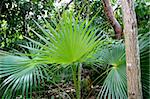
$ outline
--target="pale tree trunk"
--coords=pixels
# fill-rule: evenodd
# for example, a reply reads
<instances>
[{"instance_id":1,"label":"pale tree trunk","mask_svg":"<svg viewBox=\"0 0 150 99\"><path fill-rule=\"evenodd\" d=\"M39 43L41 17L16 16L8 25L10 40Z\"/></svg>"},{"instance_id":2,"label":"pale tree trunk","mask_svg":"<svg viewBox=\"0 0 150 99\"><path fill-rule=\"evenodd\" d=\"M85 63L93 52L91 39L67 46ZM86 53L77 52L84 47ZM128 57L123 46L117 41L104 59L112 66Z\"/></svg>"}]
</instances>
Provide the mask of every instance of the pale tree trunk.
<instances>
[{"instance_id":1,"label":"pale tree trunk","mask_svg":"<svg viewBox=\"0 0 150 99\"><path fill-rule=\"evenodd\" d=\"M137 24L135 12L134 7L134 0L121 0L122 2L123 19L124 21L124 33L125 39L126 55L126 63L127 81L128 95L128 99L142 99L142 95L141 80L140 63L139 50L137 34L138 34L137 28Z\"/></svg>"}]
</instances>

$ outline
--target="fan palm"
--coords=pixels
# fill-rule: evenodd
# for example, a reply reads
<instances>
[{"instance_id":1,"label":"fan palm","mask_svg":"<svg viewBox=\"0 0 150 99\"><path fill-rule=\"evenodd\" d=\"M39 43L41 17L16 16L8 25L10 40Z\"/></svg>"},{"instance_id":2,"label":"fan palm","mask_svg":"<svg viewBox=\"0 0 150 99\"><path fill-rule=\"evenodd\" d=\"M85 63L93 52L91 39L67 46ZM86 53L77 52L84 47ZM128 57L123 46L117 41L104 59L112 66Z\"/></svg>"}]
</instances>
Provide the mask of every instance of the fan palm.
<instances>
[{"instance_id":1,"label":"fan palm","mask_svg":"<svg viewBox=\"0 0 150 99\"><path fill-rule=\"evenodd\" d=\"M97 34L96 36L97 30L97 29L92 27L92 28L89 27L93 19L87 24L86 21L79 21L78 18L75 18L70 14L66 12L62 15L62 17L58 24L54 22L55 28L52 27L48 21L44 19L45 25L46 23L46 28L41 27L36 21L37 26L41 29L42 33L38 33L32 29L30 30L38 37L39 37L40 41L36 41L27 37L24 37L29 40L33 45L38 46L37 48L32 46L24 45L19 45L21 46L28 49L31 53L27 54L23 54L23 56L5 55L3 56L5 57L0 57L1 58L0 65L0 77L6 77L2 84L1 88L5 88L4 96L6 97L9 92L13 93L22 88L22 92L23 96L24 94L28 95L28 91L32 92L32 86L40 83L41 79L44 83L43 77L44 79L44 75L47 75L47 71L45 70L46 64L56 64L60 66L62 65L69 66L72 68L74 84L75 84L77 99L80 99L80 88L81 70L82 62L83 62L87 59L92 56L94 49L101 43L100 40L101 39ZM31 56L31 59L27 57ZM78 75L78 78L76 78L76 75ZM78 70L78 74L76 73Z\"/></svg>"},{"instance_id":2,"label":"fan palm","mask_svg":"<svg viewBox=\"0 0 150 99\"><path fill-rule=\"evenodd\" d=\"M108 68L109 66L109 71L106 78L105 79L103 83L103 85L100 92L98 97L100 97L100 99L118 99L120 98L125 99L127 98L126 91L126 77L125 60L125 53L123 44L117 44L119 45L114 45L110 48L105 49L101 51L100 51L98 60L99 60L100 63L98 64L107 64Z\"/></svg>"},{"instance_id":3,"label":"fan palm","mask_svg":"<svg viewBox=\"0 0 150 99\"><path fill-rule=\"evenodd\" d=\"M113 45L111 46L113 47L108 47L101 51L98 51L95 56L96 56L99 65L109 66L109 71L106 78L105 79L103 83L102 89L101 90L98 96L98 98L103 99L127 99L127 87L126 70L125 56L125 52L124 45L122 44ZM149 67L149 52L150 54L149 47L150 46L149 39L149 33L148 33L144 35L139 35L139 39L140 53L141 67L142 85L143 90L144 94L143 93L144 98L148 99L150 96L149 90L150 88L149 86L150 82L149 78L150 74Z\"/></svg>"}]
</instances>

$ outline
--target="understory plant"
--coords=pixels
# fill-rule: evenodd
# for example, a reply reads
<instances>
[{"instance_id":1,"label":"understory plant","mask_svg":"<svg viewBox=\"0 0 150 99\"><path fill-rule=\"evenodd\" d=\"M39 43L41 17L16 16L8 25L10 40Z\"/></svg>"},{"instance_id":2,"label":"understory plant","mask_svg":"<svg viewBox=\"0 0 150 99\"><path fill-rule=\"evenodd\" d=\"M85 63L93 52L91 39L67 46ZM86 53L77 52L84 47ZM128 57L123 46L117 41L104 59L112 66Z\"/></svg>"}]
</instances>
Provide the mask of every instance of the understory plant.
<instances>
[{"instance_id":1,"label":"understory plant","mask_svg":"<svg viewBox=\"0 0 150 99\"><path fill-rule=\"evenodd\" d=\"M103 83L102 87L97 97L99 99L127 99L127 86L126 69L126 65L125 52L125 48L123 43L119 42L117 44L117 42L113 44L109 44L106 46L97 51L95 55L94 54L95 60L95 64L100 66L100 67L104 69L105 67L105 71L102 76L107 75L104 80ZM150 52L149 48L150 46L149 37L149 33L146 33L146 34L138 36L139 40L140 59L141 75L142 85L143 95L144 99L149 99L150 95L150 88L149 83L150 85L150 78L149 80L150 74L149 59Z\"/></svg>"},{"instance_id":2,"label":"understory plant","mask_svg":"<svg viewBox=\"0 0 150 99\"><path fill-rule=\"evenodd\" d=\"M87 24L87 21L79 20L79 17L74 17L72 13L64 12L59 22L53 22L53 26L45 19L43 18L46 27L44 28L39 24L35 21L34 21L37 26L41 29L41 33L37 33L34 29L29 29L40 39L38 40L34 40L30 38L26 37L25 38L30 42L25 45L26 44L20 44L20 46L29 50L28 53L24 53L24 54L17 53L12 55L8 54L3 54L3 55L0 59L0 77L5 79L2 81L1 86L1 90L4 89L3 92L3 98L10 98L16 95L16 94L20 94L20 90L22 92L22 96L30 97L31 99L32 95L32 90L34 90L38 87L39 89L39 85L44 84L44 78L46 78L52 75L48 75L48 72L51 72L60 66L68 67L72 68L72 72L75 90L76 90L76 98L79 99L81 98L80 90L81 74L82 63L92 56L92 55L97 47L101 44L103 40L100 40L104 37L100 37L98 33L98 29L94 27L90 27L90 25L93 19L91 19ZM47 71L47 67L51 67L51 69Z\"/></svg>"}]
</instances>

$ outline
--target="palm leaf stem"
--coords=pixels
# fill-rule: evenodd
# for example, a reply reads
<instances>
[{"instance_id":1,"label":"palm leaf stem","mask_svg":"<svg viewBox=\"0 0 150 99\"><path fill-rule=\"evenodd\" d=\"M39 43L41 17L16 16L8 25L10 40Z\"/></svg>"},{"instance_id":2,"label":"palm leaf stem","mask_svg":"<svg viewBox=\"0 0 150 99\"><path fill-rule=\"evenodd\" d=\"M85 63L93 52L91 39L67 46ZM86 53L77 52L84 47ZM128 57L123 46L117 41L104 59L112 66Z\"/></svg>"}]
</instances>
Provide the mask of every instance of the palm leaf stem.
<instances>
[{"instance_id":1,"label":"palm leaf stem","mask_svg":"<svg viewBox=\"0 0 150 99\"><path fill-rule=\"evenodd\" d=\"M72 68L73 78L74 86L76 91L76 95L77 99L80 99L81 97L81 90L80 92L81 88L81 70L82 64L80 63L81 64L75 63L73 63ZM77 70L78 68L78 72Z\"/></svg>"}]
</instances>

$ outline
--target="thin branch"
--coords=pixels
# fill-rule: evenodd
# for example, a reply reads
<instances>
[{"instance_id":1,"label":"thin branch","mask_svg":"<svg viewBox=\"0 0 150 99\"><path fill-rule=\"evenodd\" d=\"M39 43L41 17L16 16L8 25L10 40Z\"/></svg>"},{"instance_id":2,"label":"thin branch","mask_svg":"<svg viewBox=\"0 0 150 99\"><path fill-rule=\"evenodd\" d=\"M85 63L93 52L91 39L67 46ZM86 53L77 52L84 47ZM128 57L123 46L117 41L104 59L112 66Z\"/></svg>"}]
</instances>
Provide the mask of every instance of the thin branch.
<instances>
[{"instance_id":1,"label":"thin branch","mask_svg":"<svg viewBox=\"0 0 150 99\"><path fill-rule=\"evenodd\" d=\"M122 34L122 28L118 21L117 20L114 15L112 6L110 0L102 0L103 2L105 13L110 23L114 29L115 33L115 35L116 39L120 39Z\"/></svg>"},{"instance_id":2,"label":"thin branch","mask_svg":"<svg viewBox=\"0 0 150 99\"><path fill-rule=\"evenodd\" d=\"M113 8L113 12L115 12L118 8L119 10L119 8L121 5L121 0L117 0L117 1L114 7Z\"/></svg>"},{"instance_id":3,"label":"thin branch","mask_svg":"<svg viewBox=\"0 0 150 99\"><path fill-rule=\"evenodd\" d=\"M65 9L66 11L69 6L73 1L74 0L70 0L70 2L66 4L66 5L60 13L60 16L62 14Z\"/></svg>"}]
</instances>

